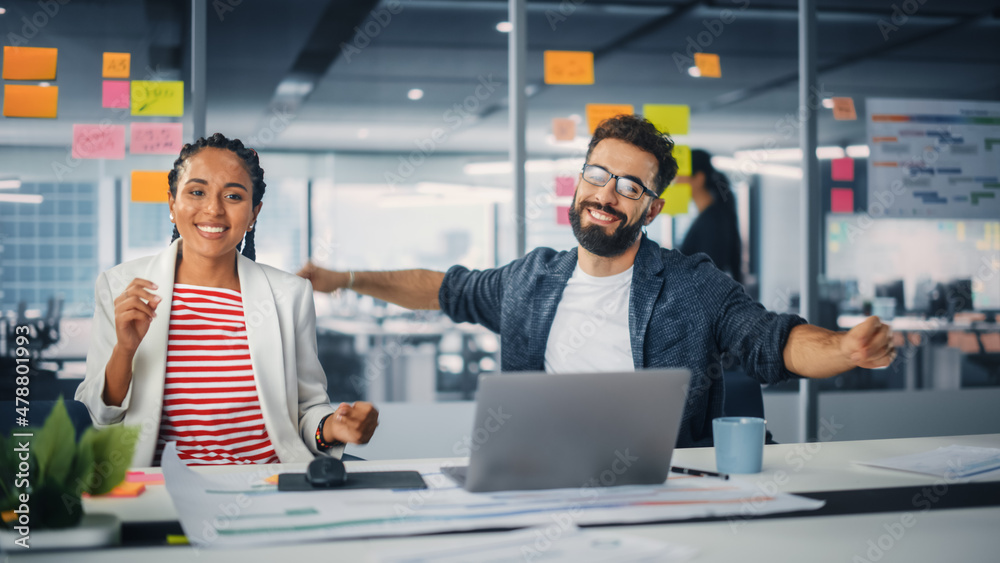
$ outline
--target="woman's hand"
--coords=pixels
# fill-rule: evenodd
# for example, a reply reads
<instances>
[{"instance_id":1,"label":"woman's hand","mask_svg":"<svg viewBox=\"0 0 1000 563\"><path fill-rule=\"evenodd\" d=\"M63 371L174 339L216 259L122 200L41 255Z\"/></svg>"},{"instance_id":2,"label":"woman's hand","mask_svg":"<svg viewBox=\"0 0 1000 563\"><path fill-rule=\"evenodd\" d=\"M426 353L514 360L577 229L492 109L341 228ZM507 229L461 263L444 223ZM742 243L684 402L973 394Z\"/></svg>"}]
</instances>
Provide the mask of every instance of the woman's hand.
<instances>
[{"instance_id":1,"label":"woman's hand","mask_svg":"<svg viewBox=\"0 0 1000 563\"><path fill-rule=\"evenodd\" d=\"M155 309L162 299L150 291L158 289L157 285L147 280L136 278L128 286L124 292L115 299L115 328L117 340L117 347L123 353L131 355L135 353L139 345L147 333L151 323L156 314Z\"/></svg>"},{"instance_id":2,"label":"woman's hand","mask_svg":"<svg viewBox=\"0 0 1000 563\"><path fill-rule=\"evenodd\" d=\"M344 443L365 444L369 442L378 424L378 412L374 407L372 403L360 401L352 404L341 403L332 415L326 418L323 431L324 441L331 443L335 441Z\"/></svg>"}]
</instances>

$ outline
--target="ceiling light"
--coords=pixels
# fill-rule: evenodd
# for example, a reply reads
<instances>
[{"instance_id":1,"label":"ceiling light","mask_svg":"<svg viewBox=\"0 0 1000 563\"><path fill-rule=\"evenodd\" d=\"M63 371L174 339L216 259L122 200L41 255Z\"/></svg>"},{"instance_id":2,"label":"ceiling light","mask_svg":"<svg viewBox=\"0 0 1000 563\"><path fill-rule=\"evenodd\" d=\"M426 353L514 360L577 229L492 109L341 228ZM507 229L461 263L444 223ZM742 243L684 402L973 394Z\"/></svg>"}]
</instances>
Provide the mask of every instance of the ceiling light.
<instances>
[{"instance_id":1,"label":"ceiling light","mask_svg":"<svg viewBox=\"0 0 1000 563\"><path fill-rule=\"evenodd\" d=\"M822 105L824 108L831 109L834 107L834 103L832 98L824 98L822 101Z\"/></svg>"},{"instance_id":2,"label":"ceiling light","mask_svg":"<svg viewBox=\"0 0 1000 563\"><path fill-rule=\"evenodd\" d=\"M513 29L513 24L508 21L502 21L496 24L496 31L503 33L510 33Z\"/></svg>"},{"instance_id":3,"label":"ceiling light","mask_svg":"<svg viewBox=\"0 0 1000 563\"><path fill-rule=\"evenodd\" d=\"M4 179L0 181L0 189L19 189L23 183L18 179Z\"/></svg>"},{"instance_id":4,"label":"ceiling light","mask_svg":"<svg viewBox=\"0 0 1000 563\"><path fill-rule=\"evenodd\" d=\"M817 158L822 160L827 159L837 159L846 157L844 148L836 146L822 146L816 148L816 154Z\"/></svg>"},{"instance_id":5,"label":"ceiling light","mask_svg":"<svg viewBox=\"0 0 1000 563\"><path fill-rule=\"evenodd\" d=\"M358 130L357 134L357 138L361 139L365 139L368 138L369 134L369 129L365 128L362 128Z\"/></svg>"},{"instance_id":6,"label":"ceiling light","mask_svg":"<svg viewBox=\"0 0 1000 563\"><path fill-rule=\"evenodd\" d=\"M48 82L40 82L38 85L42 87L46 87L50 86L50 83Z\"/></svg>"},{"instance_id":7,"label":"ceiling light","mask_svg":"<svg viewBox=\"0 0 1000 563\"><path fill-rule=\"evenodd\" d=\"M0 15L2 15L6 13L6 9L4 8L0 8Z\"/></svg>"},{"instance_id":8,"label":"ceiling light","mask_svg":"<svg viewBox=\"0 0 1000 563\"><path fill-rule=\"evenodd\" d=\"M693 77L701 77L701 72L700 70L697 66L693 66L688 68L688 74Z\"/></svg>"},{"instance_id":9,"label":"ceiling light","mask_svg":"<svg viewBox=\"0 0 1000 563\"><path fill-rule=\"evenodd\" d=\"M870 149L868 145L851 145L846 148L847 157L856 158L868 158L870 155Z\"/></svg>"},{"instance_id":10,"label":"ceiling light","mask_svg":"<svg viewBox=\"0 0 1000 563\"><path fill-rule=\"evenodd\" d=\"M415 100L413 101L420 100L424 95L424 90L417 88L413 88L408 91L407 96L410 100Z\"/></svg>"},{"instance_id":11,"label":"ceiling light","mask_svg":"<svg viewBox=\"0 0 1000 563\"><path fill-rule=\"evenodd\" d=\"M19 203L40 204L43 200L43 196L34 194L0 194L0 202Z\"/></svg>"}]
</instances>

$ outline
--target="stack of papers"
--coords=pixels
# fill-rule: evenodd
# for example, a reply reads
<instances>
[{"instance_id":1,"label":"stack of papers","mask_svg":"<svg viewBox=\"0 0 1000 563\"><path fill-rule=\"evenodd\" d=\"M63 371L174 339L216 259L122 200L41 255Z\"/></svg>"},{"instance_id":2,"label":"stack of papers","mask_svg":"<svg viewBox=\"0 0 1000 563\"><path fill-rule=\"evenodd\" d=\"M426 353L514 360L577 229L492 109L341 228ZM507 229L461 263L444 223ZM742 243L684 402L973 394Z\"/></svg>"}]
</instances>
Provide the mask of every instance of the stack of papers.
<instances>
[{"instance_id":1,"label":"stack of papers","mask_svg":"<svg viewBox=\"0 0 1000 563\"><path fill-rule=\"evenodd\" d=\"M1000 469L1000 449L968 446L952 445L930 451L872 461L858 461L859 464L937 476L950 479L968 478Z\"/></svg>"},{"instance_id":2,"label":"stack of papers","mask_svg":"<svg viewBox=\"0 0 1000 563\"><path fill-rule=\"evenodd\" d=\"M487 493L470 493L458 487L440 472L440 466L404 467L419 470L430 488L422 490L335 490L278 493L276 486L266 482L265 467L258 473L201 474L185 466L170 443L162 455L162 468L169 492L187 537L196 547L261 545L333 539L410 535L486 529L552 526L567 529L580 525L654 522L709 517L747 518L764 514L819 509L824 502L787 494L767 495L752 485L709 477L672 476L663 485L602 487Z\"/></svg>"}]
</instances>

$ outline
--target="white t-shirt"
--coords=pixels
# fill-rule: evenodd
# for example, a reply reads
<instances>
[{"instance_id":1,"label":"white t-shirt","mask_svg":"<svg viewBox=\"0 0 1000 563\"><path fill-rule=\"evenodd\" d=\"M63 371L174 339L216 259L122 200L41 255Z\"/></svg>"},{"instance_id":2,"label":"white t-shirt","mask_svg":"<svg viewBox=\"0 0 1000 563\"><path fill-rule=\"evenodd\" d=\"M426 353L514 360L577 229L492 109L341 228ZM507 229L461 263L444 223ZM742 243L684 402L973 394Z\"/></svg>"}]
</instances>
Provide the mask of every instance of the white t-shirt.
<instances>
[{"instance_id":1,"label":"white t-shirt","mask_svg":"<svg viewBox=\"0 0 1000 563\"><path fill-rule=\"evenodd\" d=\"M605 277L595 277L584 273L578 264L568 282L558 306L548 338L544 359L545 371L551 373L576 373L583 372L634 371L631 348L628 316L630 291L633 271L632 267L622 273Z\"/></svg>"}]
</instances>

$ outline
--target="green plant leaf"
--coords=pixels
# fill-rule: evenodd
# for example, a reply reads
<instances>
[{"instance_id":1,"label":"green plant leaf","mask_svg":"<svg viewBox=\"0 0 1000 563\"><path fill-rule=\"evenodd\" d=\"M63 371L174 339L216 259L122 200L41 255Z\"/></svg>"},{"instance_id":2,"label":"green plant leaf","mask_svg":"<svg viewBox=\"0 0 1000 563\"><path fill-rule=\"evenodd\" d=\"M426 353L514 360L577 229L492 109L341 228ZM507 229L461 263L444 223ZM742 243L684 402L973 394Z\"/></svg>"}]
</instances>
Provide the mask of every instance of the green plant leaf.
<instances>
[{"instance_id":1,"label":"green plant leaf","mask_svg":"<svg viewBox=\"0 0 1000 563\"><path fill-rule=\"evenodd\" d=\"M132 457L139 433L139 427L128 427L121 425L115 425L93 433L90 441L93 453L93 473L89 476L85 490L92 495L100 495L109 492L124 480L127 470L131 463Z\"/></svg>"},{"instance_id":2,"label":"green plant leaf","mask_svg":"<svg viewBox=\"0 0 1000 563\"><path fill-rule=\"evenodd\" d=\"M64 483L72 465L75 452L75 432L62 397L56 403L41 429L32 439L32 454L36 457L40 471L38 486L47 483L60 484Z\"/></svg>"},{"instance_id":3,"label":"green plant leaf","mask_svg":"<svg viewBox=\"0 0 1000 563\"><path fill-rule=\"evenodd\" d=\"M72 486L71 491L78 496L89 488L87 483L89 483L95 470L95 461L93 444L95 435L100 431L90 426L82 435L80 441L76 446L76 453L71 470L67 478L67 484Z\"/></svg>"}]
</instances>

